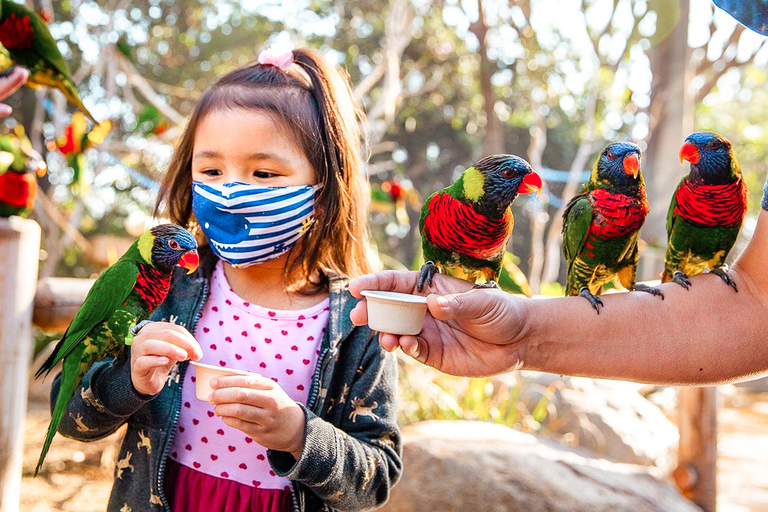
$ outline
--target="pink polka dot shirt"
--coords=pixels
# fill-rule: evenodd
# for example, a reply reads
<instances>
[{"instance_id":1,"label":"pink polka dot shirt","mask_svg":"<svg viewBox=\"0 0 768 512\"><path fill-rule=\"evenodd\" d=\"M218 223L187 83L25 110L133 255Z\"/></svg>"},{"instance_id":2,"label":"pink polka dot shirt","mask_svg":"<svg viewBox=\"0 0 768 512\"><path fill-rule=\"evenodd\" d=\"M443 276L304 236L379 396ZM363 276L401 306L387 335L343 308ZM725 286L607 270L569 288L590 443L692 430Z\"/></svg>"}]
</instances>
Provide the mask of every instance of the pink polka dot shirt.
<instances>
[{"instance_id":1,"label":"pink polka dot shirt","mask_svg":"<svg viewBox=\"0 0 768 512\"><path fill-rule=\"evenodd\" d=\"M320 346L329 318L329 303L328 298L306 310L273 310L248 303L234 293L225 278L222 261L218 263L211 278L210 295L194 333L203 350L202 363L252 371L274 380L297 402L306 404L319 353ZM220 417L215 416L212 404L197 399L195 395L195 368L189 365L183 384L181 412L171 451L171 457L174 461L211 476L237 481L245 485L267 489L290 489L290 480L275 475L266 458L266 449L242 432L224 424Z\"/></svg>"}]
</instances>

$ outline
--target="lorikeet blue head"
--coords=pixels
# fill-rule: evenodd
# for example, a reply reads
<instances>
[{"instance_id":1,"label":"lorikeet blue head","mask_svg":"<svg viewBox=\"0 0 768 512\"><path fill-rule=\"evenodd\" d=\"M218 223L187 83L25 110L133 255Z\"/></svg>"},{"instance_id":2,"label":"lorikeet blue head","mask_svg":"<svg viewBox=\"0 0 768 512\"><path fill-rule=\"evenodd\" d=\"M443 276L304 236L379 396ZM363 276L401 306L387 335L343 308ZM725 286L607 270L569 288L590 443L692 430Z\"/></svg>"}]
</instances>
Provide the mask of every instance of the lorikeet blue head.
<instances>
[{"instance_id":1,"label":"lorikeet blue head","mask_svg":"<svg viewBox=\"0 0 768 512\"><path fill-rule=\"evenodd\" d=\"M721 135L711 132L694 132L687 137L679 152L680 162L687 161L691 163L691 177L700 178L707 183L714 184L732 181L734 169L733 163L735 159L730 141Z\"/></svg>"},{"instance_id":2,"label":"lorikeet blue head","mask_svg":"<svg viewBox=\"0 0 768 512\"><path fill-rule=\"evenodd\" d=\"M197 252L198 244L194 237L186 230L180 226L169 224L163 224L153 228L141 237L151 243L151 262L154 267L164 272L171 272L174 266L178 265L187 269L191 273L195 271L199 263L199 257ZM140 238L139 243L140 251L142 248L142 241Z\"/></svg>"},{"instance_id":3,"label":"lorikeet blue head","mask_svg":"<svg viewBox=\"0 0 768 512\"><path fill-rule=\"evenodd\" d=\"M493 213L500 215L510 206L518 194L530 193L536 191L540 192L543 186L542 178L535 172L527 161L517 156L508 154L498 154L483 158L465 172L464 179L465 195L479 204L478 209L486 209L488 214Z\"/></svg>"},{"instance_id":4,"label":"lorikeet blue head","mask_svg":"<svg viewBox=\"0 0 768 512\"><path fill-rule=\"evenodd\" d=\"M615 186L631 188L638 187L642 182L642 178L640 172L640 162L641 150L636 144L625 141L611 143L603 150L598 159L593 174L593 179L604 180Z\"/></svg>"}]
</instances>

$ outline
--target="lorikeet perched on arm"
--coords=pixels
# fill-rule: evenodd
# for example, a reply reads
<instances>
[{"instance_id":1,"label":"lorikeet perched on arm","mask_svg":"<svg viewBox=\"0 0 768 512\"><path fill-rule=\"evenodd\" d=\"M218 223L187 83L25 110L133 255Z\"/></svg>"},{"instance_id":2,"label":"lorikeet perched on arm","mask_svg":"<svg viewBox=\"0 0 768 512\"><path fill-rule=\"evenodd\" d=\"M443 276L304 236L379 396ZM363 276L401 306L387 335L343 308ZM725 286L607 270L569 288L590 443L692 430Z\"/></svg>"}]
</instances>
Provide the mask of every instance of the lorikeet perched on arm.
<instances>
[{"instance_id":1,"label":"lorikeet perched on arm","mask_svg":"<svg viewBox=\"0 0 768 512\"><path fill-rule=\"evenodd\" d=\"M35 87L44 85L59 89L67 99L82 111L94 122L97 122L82 103L72 79L68 66L51 35L46 23L39 15L24 5L10 0L0 0L0 73L8 72L15 64L28 68L31 74L26 84Z\"/></svg>"},{"instance_id":2,"label":"lorikeet perched on arm","mask_svg":"<svg viewBox=\"0 0 768 512\"><path fill-rule=\"evenodd\" d=\"M621 285L630 290L645 291L663 297L661 290L636 283L636 271L638 260L638 239L640 229L650 208L646 198L643 179L640 169L640 148L631 142L618 142L609 145L603 150L593 167L590 180L584 186L581 192L570 200L563 215L563 232L564 252L568 262L566 295L583 295L599 313L599 307L603 305L599 296L603 285L618 277Z\"/></svg>"},{"instance_id":3,"label":"lorikeet perched on arm","mask_svg":"<svg viewBox=\"0 0 768 512\"><path fill-rule=\"evenodd\" d=\"M680 150L680 161L690 161L690 173L682 179L673 196L667 217L668 244L665 259L665 268L662 281L674 281L687 289L691 284L687 277L699 274L708 269L738 291L735 283L728 273L724 261L736 240L746 212L748 191L738 161L728 140L720 135L709 132L695 132L688 136Z\"/></svg>"},{"instance_id":4,"label":"lorikeet perched on arm","mask_svg":"<svg viewBox=\"0 0 768 512\"><path fill-rule=\"evenodd\" d=\"M543 184L541 178L524 159L513 155L501 154L485 157L464 171L454 184L431 195L421 209L420 228L424 258L429 261L422 267L417 289L422 290L425 280L430 286L434 272L439 271L472 282L481 287L494 286L501 269L506 246L512 234L514 220L510 207L519 193L541 192Z\"/></svg>"},{"instance_id":5,"label":"lorikeet perched on arm","mask_svg":"<svg viewBox=\"0 0 768 512\"><path fill-rule=\"evenodd\" d=\"M148 317L152 310L165 300L169 290L173 268L178 265L188 269L191 274L197 267L199 262L196 239L180 226L165 224L156 227L146 232L134 242L124 255L98 278L51 356L43 364L35 376L49 373L58 362L63 360L61 383L42 451L34 475L39 472L52 440L59 427L68 403L91 365L110 356L117 357L132 340L128 328Z\"/></svg>"}]
</instances>

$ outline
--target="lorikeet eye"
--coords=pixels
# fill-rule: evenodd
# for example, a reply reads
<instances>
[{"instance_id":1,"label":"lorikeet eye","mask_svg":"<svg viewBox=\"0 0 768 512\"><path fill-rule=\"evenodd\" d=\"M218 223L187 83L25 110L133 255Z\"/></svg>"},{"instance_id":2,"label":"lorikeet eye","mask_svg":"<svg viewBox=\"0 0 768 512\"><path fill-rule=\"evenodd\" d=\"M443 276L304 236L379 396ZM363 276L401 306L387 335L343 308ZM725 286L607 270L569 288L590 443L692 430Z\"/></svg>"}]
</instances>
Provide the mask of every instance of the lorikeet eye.
<instances>
[{"instance_id":1,"label":"lorikeet eye","mask_svg":"<svg viewBox=\"0 0 768 512\"><path fill-rule=\"evenodd\" d=\"M611 160L614 160L615 158L615 156L613 152L609 150L609 151L606 152L606 157Z\"/></svg>"},{"instance_id":2,"label":"lorikeet eye","mask_svg":"<svg viewBox=\"0 0 768 512\"><path fill-rule=\"evenodd\" d=\"M170 240L169 243L169 247L174 250L178 250L179 248L179 243L174 240Z\"/></svg>"},{"instance_id":3,"label":"lorikeet eye","mask_svg":"<svg viewBox=\"0 0 768 512\"><path fill-rule=\"evenodd\" d=\"M508 178L512 178L514 175L514 171L510 169L505 169L502 173L503 177Z\"/></svg>"},{"instance_id":4,"label":"lorikeet eye","mask_svg":"<svg viewBox=\"0 0 768 512\"><path fill-rule=\"evenodd\" d=\"M718 148L718 144L716 141L712 141L707 144L708 149L713 150L714 150Z\"/></svg>"}]
</instances>

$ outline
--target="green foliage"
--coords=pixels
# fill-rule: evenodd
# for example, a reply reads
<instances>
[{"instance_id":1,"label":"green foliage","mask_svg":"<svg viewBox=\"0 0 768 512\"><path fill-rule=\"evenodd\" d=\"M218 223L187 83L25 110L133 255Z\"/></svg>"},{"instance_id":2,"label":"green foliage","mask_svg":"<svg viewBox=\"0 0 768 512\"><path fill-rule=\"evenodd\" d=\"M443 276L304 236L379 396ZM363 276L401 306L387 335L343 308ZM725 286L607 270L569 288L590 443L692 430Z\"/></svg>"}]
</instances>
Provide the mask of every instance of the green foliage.
<instances>
[{"instance_id":1,"label":"green foliage","mask_svg":"<svg viewBox=\"0 0 768 512\"><path fill-rule=\"evenodd\" d=\"M502 424L522 431L546 433L545 427L552 405L550 401L556 389L554 387L536 391L542 394L530 410L522 399L526 392L531 391L525 379L514 373L505 375L503 379L495 378L478 378L468 379L449 376L431 368L420 364L405 356L398 356L400 369L399 386L399 421L401 425L427 420L469 420L486 421Z\"/></svg>"}]
</instances>

